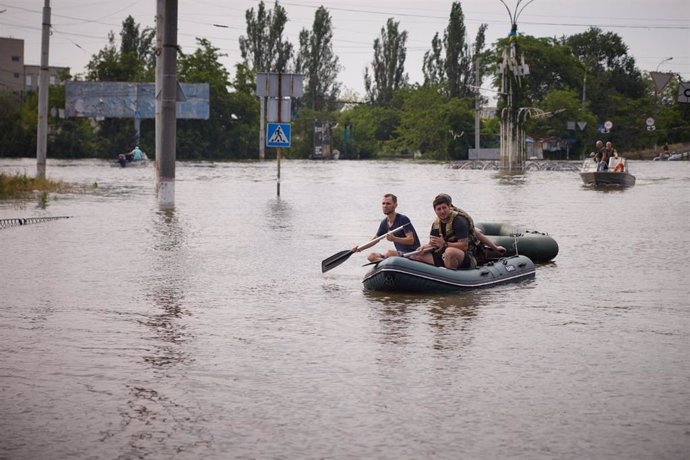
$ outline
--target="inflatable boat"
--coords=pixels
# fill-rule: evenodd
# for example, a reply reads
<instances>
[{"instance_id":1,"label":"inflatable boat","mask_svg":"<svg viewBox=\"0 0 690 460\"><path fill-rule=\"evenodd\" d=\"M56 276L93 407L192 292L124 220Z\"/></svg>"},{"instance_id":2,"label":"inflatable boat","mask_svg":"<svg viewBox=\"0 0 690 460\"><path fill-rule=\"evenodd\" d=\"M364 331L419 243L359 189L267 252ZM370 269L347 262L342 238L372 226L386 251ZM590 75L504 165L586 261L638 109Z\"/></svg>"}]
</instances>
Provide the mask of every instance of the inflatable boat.
<instances>
[{"instance_id":1,"label":"inflatable boat","mask_svg":"<svg viewBox=\"0 0 690 460\"><path fill-rule=\"evenodd\" d=\"M363 282L365 288L374 291L427 292L456 292L488 287L511 282L517 282L535 277L535 265L527 256L520 255L500 259L473 269L461 270L453 270L435 266L403 257L390 257L383 260L365 275Z\"/></svg>"},{"instance_id":2,"label":"inflatable boat","mask_svg":"<svg viewBox=\"0 0 690 460\"><path fill-rule=\"evenodd\" d=\"M547 262L555 258L559 251L559 247L556 241L546 233L535 230L531 230L521 229L513 225L505 223L477 223L474 225L496 244L506 248L506 252L503 256L524 255L536 263L542 263ZM499 259L500 255L493 252L489 252L489 259Z\"/></svg>"}]
</instances>

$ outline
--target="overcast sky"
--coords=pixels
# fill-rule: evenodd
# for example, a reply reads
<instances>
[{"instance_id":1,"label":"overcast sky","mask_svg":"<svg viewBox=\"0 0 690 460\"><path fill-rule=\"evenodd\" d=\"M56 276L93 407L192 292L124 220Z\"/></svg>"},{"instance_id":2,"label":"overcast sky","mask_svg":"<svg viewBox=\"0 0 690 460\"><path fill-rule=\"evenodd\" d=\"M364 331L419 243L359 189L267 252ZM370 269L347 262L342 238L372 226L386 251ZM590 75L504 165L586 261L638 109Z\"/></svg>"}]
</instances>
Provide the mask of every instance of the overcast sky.
<instances>
[{"instance_id":1,"label":"overcast sky","mask_svg":"<svg viewBox=\"0 0 690 460\"><path fill-rule=\"evenodd\" d=\"M583 32L593 25L621 36L641 71L659 70L679 74L685 81L690 80L690 2L686 0L535 0L529 4L523 0L522 6L527 5L518 18L518 32L538 37L557 37ZM423 82L422 61L436 31L442 34L448 22L451 1L427 0L349 0L293 0L279 2L286 9L289 20L286 27L287 37L297 48L299 31L304 28L311 29L315 11L321 4L330 11L334 29L334 50L343 68L338 78L344 85L362 95L364 91L363 75L373 56L372 44L389 16L400 22L400 29L408 32L406 70L412 82ZM83 73L85 66L92 56L106 45L108 32L112 30L118 39L123 20L130 14L142 27L155 26L156 0L92 0L51 0L51 22L54 30L50 40L50 65L71 67L72 74ZM179 0L178 41L184 53L196 50L195 37L205 37L226 56L222 61L234 77L234 64L241 60L238 38L246 32L245 12L260 3L252 0ZM25 64L40 64L42 8L45 0L0 0L0 36L25 39ZM487 23L487 45L507 35L510 29L510 21L507 9L499 0L467 0L461 2L470 41L474 40L479 24ZM511 10L515 9L517 0L504 0ZM265 3L273 9L273 1Z\"/></svg>"}]
</instances>

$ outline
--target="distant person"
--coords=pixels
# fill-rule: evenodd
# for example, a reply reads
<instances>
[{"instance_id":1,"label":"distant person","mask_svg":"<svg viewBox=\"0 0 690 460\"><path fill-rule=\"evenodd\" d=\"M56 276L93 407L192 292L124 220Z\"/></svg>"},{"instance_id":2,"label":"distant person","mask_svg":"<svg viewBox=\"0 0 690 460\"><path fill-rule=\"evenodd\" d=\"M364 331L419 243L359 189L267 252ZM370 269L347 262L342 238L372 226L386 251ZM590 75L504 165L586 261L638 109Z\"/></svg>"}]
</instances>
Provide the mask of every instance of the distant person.
<instances>
[{"instance_id":1,"label":"distant person","mask_svg":"<svg viewBox=\"0 0 690 460\"><path fill-rule=\"evenodd\" d=\"M612 142L608 141L605 145L604 152L605 155L607 160L610 158L617 158L619 157L618 153L613 147Z\"/></svg>"},{"instance_id":2,"label":"distant person","mask_svg":"<svg viewBox=\"0 0 690 460\"><path fill-rule=\"evenodd\" d=\"M138 145L136 145L134 149L130 152L130 154L132 157L133 161L141 161L142 159L142 151L140 150Z\"/></svg>"},{"instance_id":3,"label":"distant person","mask_svg":"<svg viewBox=\"0 0 690 460\"><path fill-rule=\"evenodd\" d=\"M383 213L386 217L381 222L374 238L381 236L400 226L407 225L402 229L387 236L386 239L394 243L396 250L389 250L385 253L379 253L373 252L368 255L367 259L371 262L377 262L389 257L415 251L421 245L417 233L408 217L402 214L396 212L397 206L397 197L392 194L388 193L383 196L381 204ZM359 252L376 244L378 242L370 242L361 246L357 246L352 249L355 252Z\"/></svg>"},{"instance_id":4,"label":"distant person","mask_svg":"<svg viewBox=\"0 0 690 460\"><path fill-rule=\"evenodd\" d=\"M603 171L607 169L605 150L604 142L598 139L595 144L595 151L593 152L594 160L597 165L597 171Z\"/></svg>"},{"instance_id":5,"label":"distant person","mask_svg":"<svg viewBox=\"0 0 690 460\"><path fill-rule=\"evenodd\" d=\"M480 232L475 229L473 219L464 211L452 205L452 200L448 194L438 194L432 204L437 217L432 226L428 243L420 247L420 253L411 257L417 260L440 267L451 269L468 269L476 267L478 262L476 256L482 249L482 244L486 241L490 248L500 253L505 253L505 248L496 245ZM433 252L426 252L427 248Z\"/></svg>"}]
</instances>

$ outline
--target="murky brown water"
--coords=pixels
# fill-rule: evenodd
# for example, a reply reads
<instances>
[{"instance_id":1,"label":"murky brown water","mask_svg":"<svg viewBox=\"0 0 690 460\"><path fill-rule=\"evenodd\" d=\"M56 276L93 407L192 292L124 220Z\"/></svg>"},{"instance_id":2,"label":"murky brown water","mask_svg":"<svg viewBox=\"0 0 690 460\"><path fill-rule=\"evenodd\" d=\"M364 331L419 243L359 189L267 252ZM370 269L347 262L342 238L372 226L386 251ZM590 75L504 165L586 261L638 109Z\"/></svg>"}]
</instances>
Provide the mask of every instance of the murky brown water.
<instances>
[{"instance_id":1,"label":"murky brown water","mask_svg":"<svg viewBox=\"0 0 690 460\"><path fill-rule=\"evenodd\" d=\"M48 161L49 178L99 186L93 193L57 196L43 209L35 202L0 202L0 217L69 216L73 218L0 230L0 459L215 458L360 458L683 459L690 453L690 317L687 256L690 251L690 162L629 162L638 182L632 189L606 192L584 188L576 172L534 171L508 179L492 171L455 170L433 164L366 162L282 162L281 199L276 198L275 163L178 164L175 211L159 211L154 194L153 169L118 169L98 161ZM446 191L479 221L505 221L548 232L559 242L560 252L554 263L538 266L535 281L455 295L396 295L364 292L361 284L366 256L358 254L325 275L319 271L322 258L369 240L380 220L380 196L387 191L399 195L400 207L423 235L431 225L433 195ZM35 160L0 160L0 171L35 171Z\"/></svg>"}]
</instances>

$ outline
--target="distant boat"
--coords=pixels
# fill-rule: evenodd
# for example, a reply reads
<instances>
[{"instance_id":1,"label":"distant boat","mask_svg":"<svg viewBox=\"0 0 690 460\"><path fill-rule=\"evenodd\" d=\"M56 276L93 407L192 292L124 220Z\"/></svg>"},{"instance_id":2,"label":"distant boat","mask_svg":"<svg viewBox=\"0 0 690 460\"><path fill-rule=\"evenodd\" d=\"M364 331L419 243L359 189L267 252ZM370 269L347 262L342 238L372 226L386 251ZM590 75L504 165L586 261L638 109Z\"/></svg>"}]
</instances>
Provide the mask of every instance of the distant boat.
<instances>
[{"instance_id":1,"label":"distant boat","mask_svg":"<svg viewBox=\"0 0 690 460\"><path fill-rule=\"evenodd\" d=\"M622 157L613 157L609 159L608 169L603 171L597 171L598 163L593 159L585 159L581 168L580 175L585 185L598 186L616 186L625 187L635 185L636 180L635 176L629 173L626 160Z\"/></svg>"},{"instance_id":2,"label":"distant boat","mask_svg":"<svg viewBox=\"0 0 690 460\"><path fill-rule=\"evenodd\" d=\"M149 162L148 156L142 151L142 157L139 161L134 159L133 155L129 154L119 154L117 159L112 162L110 166L121 167L140 167L147 166Z\"/></svg>"}]
</instances>

